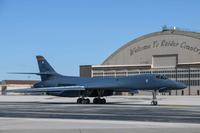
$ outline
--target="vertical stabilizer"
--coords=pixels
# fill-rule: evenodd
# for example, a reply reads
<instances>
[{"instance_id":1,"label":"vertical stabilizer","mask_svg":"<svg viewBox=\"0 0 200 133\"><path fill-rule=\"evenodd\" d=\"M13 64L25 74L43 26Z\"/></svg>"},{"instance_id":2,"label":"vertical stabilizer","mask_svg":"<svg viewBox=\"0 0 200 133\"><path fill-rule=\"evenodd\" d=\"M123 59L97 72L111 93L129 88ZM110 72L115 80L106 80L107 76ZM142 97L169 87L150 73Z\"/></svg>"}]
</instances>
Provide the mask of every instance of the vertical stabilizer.
<instances>
[{"instance_id":1,"label":"vertical stabilizer","mask_svg":"<svg viewBox=\"0 0 200 133\"><path fill-rule=\"evenodd\" d=\"M52 78L56 76L58 76L58 75L54 69L52 67L43 56L36 56L36 57L38 64L39 69L41 77L41 80L44 81Z\"/></svg>"}]
</instances>

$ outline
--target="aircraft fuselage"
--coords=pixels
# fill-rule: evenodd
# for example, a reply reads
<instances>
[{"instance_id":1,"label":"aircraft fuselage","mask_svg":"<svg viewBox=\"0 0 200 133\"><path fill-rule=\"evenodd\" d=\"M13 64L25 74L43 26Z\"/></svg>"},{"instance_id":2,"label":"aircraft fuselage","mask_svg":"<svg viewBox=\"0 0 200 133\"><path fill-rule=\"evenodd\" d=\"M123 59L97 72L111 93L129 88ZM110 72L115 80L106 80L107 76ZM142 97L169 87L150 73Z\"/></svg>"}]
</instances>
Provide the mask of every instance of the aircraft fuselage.
<instances>
[{"instance_id":1,"label":"aircraft fuselage","mask_svg":"<svg viewBox=\"0 0 200 133\"><path fill-rule=\"evenodd\" d=\"M129 92L137 90L147 90L145 91L152 90L158 90L164 87L166 87L163 89L169 90L174 88L179 89L176 87L180 86L179 88L182 89L181 84L176 84L178 83L168 79L164 79L166 80L156 78L157 74L143 74L139 75L132 76L116 77L95 77L91 78L77 77L61 76L54 79L50 79L46 81L39 82L39 83L34 85L35 88L45 87L49 87L56 86L54 87L61 86L85 86L83 87L87 90L85 95L94 97L98 95L96 91L100 90L104 90L102 95L104 96L108 96L112 95L113 91L122 91L124 92L129 91ZM48 93L49 95L66 96L77 97L80 93L80 91L70 91L66 92L54 92Z\"/></svg>"}]
</instances>

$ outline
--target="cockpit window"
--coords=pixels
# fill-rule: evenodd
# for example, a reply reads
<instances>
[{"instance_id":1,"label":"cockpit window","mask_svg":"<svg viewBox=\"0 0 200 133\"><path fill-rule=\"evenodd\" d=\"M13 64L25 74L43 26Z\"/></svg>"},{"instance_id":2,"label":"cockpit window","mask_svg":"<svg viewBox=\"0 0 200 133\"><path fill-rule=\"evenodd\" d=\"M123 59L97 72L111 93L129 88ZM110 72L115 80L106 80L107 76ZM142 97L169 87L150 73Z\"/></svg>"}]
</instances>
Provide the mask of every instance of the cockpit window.
<instances>
[{"instance_id":1,"label":"cockpit window","mask_svg":"<svg viewBox=\"0 0 200 133\"><path fill-rule=\"evenodd\" d=\"M157 75L156 77L157 79L161 79L165 80L168 79L166 76L162 75Z\"/></svg>"}]
</instances>

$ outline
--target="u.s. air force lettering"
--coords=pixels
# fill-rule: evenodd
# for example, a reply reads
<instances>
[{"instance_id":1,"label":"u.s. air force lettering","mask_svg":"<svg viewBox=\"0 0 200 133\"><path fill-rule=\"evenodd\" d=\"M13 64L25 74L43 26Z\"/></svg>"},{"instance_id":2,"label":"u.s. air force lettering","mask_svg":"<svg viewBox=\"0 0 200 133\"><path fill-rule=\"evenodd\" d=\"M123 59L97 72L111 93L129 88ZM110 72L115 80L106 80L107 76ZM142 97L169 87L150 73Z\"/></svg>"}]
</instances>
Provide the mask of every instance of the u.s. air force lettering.
<instances>
[{"instance_id":1,"label":"u.s. air force lettering","mask_svg":"<svg viewBox=\"0 0 200 133\"><path fill-rule=\"evenodd\" d=\"M188 50L190 52L194 52L198 54L200 54L200 47L192 46L186 42L185 41L181 42L180 42L173 40L168 41L164 40L159 41L157 40L155 41L153 41L152 44L145 45L143 46L136 46L132 48L130 48L130 56L131 56L139 52L150 49L155 49L159 48L170 47L174 48L176 47L184 50Z\"/></svg>"}]
</instances>

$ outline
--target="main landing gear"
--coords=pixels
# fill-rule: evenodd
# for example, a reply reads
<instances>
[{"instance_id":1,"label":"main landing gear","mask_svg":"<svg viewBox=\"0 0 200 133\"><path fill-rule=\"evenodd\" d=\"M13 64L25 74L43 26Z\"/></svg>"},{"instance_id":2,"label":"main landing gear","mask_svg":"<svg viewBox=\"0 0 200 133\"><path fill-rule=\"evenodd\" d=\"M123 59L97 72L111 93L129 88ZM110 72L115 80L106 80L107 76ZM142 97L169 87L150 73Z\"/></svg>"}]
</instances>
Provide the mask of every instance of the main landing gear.
<instances>
[{"instance_id":1,"label":"main landing gear","mask_svg":"<svg viewBox=\"0 0 200 133\"><path fill-rule=\"evenodd\" d=\"M93 104L106 104L106 99L104 98L94 98L93 100ZM86 98L78 98L77 100L77 104L90 104L90 99Z\"/></svg>"},{"instance_id":2,"label":"main landing gear","mask_svg":"<svg viewBox=\"0 0 200 133\"><path fill-rule=\"evenodd\" d=\"M97 90L98 95L96 95L98 96L93 99L93 104L106 104L106 99L104 98L100 98L103 96L104 90L99 90L101 89ZM77 104L90 104L90 100L87 98L84 97L89 95L85 95L88 93L80 93L80 95L78 96L80 96L77 100Z\"/></svg>"},{"instance_id":3,"label":"main landing gear","mask_svg":"<svg viewBox=\"0 0 200 133\"><path fill-rule=\"evenodd\" d=\"M152 95L153 95L153 99L152 100L151 105L157 105L158 104L156 94L157 96L157 90L153 90Z\"/></svg>"},{"instance_id":4,"label":"main landing gear","mask_svg":"<svg viewBox=\"0 0 200 133\"><path fill-rule=\"evenodd\" d=\"M99 96L98 98L94 98L93 101L94 104L106 104L106 99L104 98L101 99Z\"/></svg>"},{"instance_id":5,"label":"main landing gear","mask_svg":"<svg viewBox=\"0 0 200 133\"><path fill-rule=\"evenodd\" d=\"M90 101L87 97L86 99L84 98L78 98L77 100L77 104L89 104L90 102Z\"/></svg>"}]
</instances>

